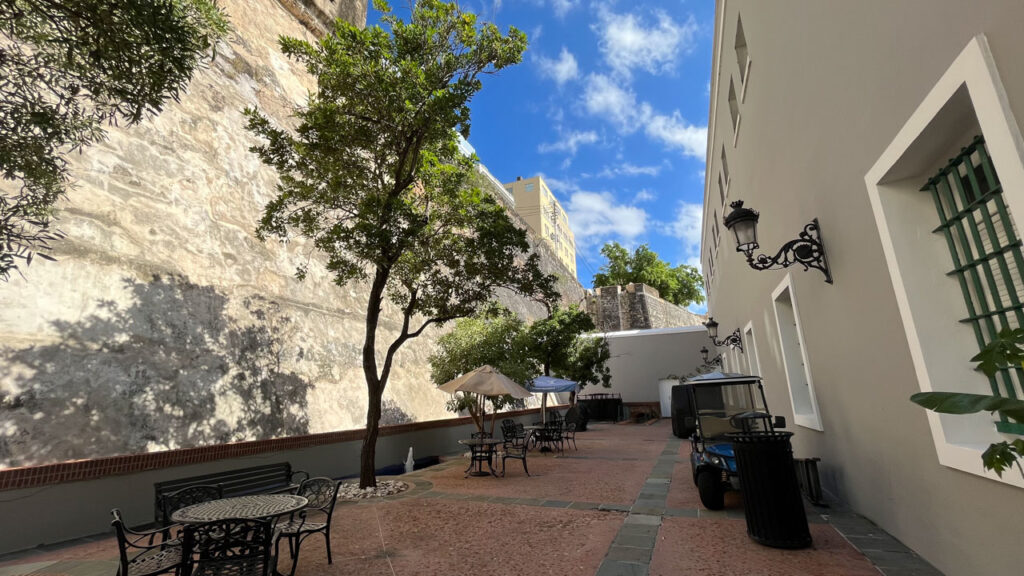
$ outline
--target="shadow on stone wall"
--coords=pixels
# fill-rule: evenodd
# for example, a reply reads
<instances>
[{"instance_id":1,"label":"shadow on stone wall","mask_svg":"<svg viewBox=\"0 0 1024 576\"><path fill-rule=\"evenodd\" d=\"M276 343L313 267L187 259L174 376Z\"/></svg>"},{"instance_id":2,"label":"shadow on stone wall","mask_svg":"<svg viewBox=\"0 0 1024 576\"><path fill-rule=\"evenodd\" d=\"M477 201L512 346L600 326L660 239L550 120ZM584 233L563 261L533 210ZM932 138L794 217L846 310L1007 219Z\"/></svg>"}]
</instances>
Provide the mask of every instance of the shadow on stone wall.
<instances>
[{"instance_id":1,"label":"shadow on stone wall","mask_svg":"<svg viewBox=\"0 0 1024 576\"><path fill-rule=\"evenodd\" d=\"M52 327L61 335L58 342L21 348L0 347L0 364L5 367L4 387L0 393L0 466L23 466L86 458L197 446L240 440L308 433L306 394L312 384L283 368L287 361L303 359L302 349L289 359L287 338L293 334L291 319L281 314L277 304L257 297L243 302L251 317L243 324L227 315L228 298L212 287L196 285L185 278L155 276L148 283L125 278L126 303L99 301L99 311L78 321L53 320Z\"/></svg>"}]
</instances>

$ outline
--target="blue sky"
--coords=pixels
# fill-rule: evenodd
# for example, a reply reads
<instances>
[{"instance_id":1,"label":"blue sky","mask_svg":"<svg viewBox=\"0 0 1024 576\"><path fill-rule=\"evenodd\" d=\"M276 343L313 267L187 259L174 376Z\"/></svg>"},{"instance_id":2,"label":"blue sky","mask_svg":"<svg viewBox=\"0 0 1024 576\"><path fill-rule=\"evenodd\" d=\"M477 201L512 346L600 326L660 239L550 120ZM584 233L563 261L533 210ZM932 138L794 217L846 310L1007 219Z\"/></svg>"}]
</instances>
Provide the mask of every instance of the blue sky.
<instances>
[{"instance_id":1,"label":"blue sky","mask_svg":"<svg viewBox=\"0 0 1024 576\"><path fill-rule=\"evenodd\" d=\"M607 0L461 0L461 7L497 24L503 31L513 25L528 34L529 46L522 64L483 79L483 89L472 101L472 130L469 140L488 169L502 182L542 174L568 213L577 244L577 266L579 281L587 287L603 260L598 251L605 242L615 240L632 248L645 242L672 264L698 265L714 11L714 0L611 1ZM397 14L408 15L408 8L393 2ZM376 22L377 14L371 10L368 23Z\"/></svg>"}]
</instances>

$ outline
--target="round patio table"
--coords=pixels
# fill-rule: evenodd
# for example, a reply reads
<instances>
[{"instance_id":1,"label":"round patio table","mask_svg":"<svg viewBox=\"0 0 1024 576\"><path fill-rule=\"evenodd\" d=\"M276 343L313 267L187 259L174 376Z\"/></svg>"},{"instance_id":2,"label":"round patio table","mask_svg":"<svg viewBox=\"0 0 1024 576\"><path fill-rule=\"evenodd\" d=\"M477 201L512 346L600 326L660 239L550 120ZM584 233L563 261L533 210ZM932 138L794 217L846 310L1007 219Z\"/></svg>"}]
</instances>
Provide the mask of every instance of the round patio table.
<instances>
[{"instance_id":1,"label":"round patio table","mask_svg":"<svg viewBox=\"0 0 1024 576\"><path fill-rule=\"evenodd\" d=\"M535 448L538 442L537 437L539 432L546 427L543 425L532 425L530 426L524 426L524 430L529 433L526 441L527 445L532 439ZM548 453L553 451L548 445L542 445L539 450L541 453Z\"/></svg>"},{"instance_id":2,"label":"round patio table","mask_svg":"<svg viewBox=\"0 0 1024 576\"><path fill-rule=\"evenodd\" d=\"M492 458L495 451L495 447L499 444L503 444L503 440L491 438L474 438L458 440L459 443L470 448L471 454L471 458L469 466L465 472L467 476L485 476L489 475L498 476L492 465ZM484 471L481 466L486 460L490 472ZM476 464L476 469L474 470L474 464Z\"/></svg>"},{"instance_id":3,"label":"round patio table","mask_svg":"<svg viewBox=\"0 0 1024 576\"><path fill-rule=\"evenodd\" d=\"M304 497L288 494L261 494L220 499L196 504L182 508L172 513L171 518L173 522L189 524L203 523L232 518L254 519L273 518L294 512L306 506L308 500Z\"/></svg>"}]
</instances>

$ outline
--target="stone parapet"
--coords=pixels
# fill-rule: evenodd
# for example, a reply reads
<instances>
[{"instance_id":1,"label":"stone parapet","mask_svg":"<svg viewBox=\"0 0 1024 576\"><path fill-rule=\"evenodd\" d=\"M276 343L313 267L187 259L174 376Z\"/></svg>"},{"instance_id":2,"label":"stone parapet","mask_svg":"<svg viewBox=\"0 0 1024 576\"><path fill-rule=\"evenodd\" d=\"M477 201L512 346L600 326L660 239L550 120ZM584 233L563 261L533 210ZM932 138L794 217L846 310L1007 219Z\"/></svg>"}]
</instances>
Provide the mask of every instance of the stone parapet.
<instances>
[{"instance_id":1,"label":"stone parapet","mask_svg":"<svg viewBox=\"0 0 1024 576\"><path fill-rule=\"evenodd\" d=\"M602 332L701 325L706 318L662 299L656 289L644 284L632 283L625 286L611 286L599 287L589 291L586 297L586 308L592 317L598 330Z\"/></svg>"}]
</instances>

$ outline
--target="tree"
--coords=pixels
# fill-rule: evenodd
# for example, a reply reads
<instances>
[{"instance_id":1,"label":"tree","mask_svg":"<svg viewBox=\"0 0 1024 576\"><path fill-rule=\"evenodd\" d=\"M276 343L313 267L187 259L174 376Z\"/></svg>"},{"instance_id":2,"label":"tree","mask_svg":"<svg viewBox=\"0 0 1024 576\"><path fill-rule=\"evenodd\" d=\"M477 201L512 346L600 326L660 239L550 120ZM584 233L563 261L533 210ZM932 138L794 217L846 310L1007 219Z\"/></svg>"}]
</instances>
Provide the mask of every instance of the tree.
<instances>
[{"instance_id":1,"label":"tree","mask_svg":"<svg viewBox=\"0 0 1024 576\"><path fill-rule=\"evenodd\" d=\"M0 280L7 280L20 261L29 266L34 254L49 260L50 242L64 236L50 226L54 204L65 194L69 179L66 154L105 138L104 123L134 125L159 112L168 99L177 99L192 75L219 39L227 35L229 27L225 14L218 9L215 0L7 0L0 3L0 171L4 180L21 182L15 191L0 190Z\"/></svg>"},{"instance_id":2,"label":"tree","mask_svg":"<svg viewBox=\"0 0 1024 576\"><path fill-rule=\"evenodd\" d=\"M432 381L436 387L484 365L490 365L515 382L526 387L537 373L537 363L527 354L524 322L514 314L499 304L492 304L474 315L457 321L454 330L442 336L438 341L438 350L430 358ZM484 425L482 405L476 395L460 393L448 403L447 408L453 412L467 410L479 430L483 431ZM493 414L502 409L513 406L521 406L522 402L509 396L489 397ZM493 434L494 421L492 417L490 430Z\"/></svg>"},{"instance_id":3,"label":"tree","mask_svg":"<svg viewBox=\"0 0 1024 576\"><path fill-rule=\"evenodd\" d=\"M673 268L663 260L645 244L638 247L632 254L617 242L609 242L602 247L601 254L608 260L594 277L593 287L624 285L631 283L644 283L658 290L662 298L679 306L686 306L693 302L699 304L705 301L701 288L703 280L696 267L683 264Z\"/></svg>"},{"instance_id":4,"label":"tree","mask_svg":"<svg viewBox=\"0 0 1024 576\"><path fill-rule=\"evenodd\" d=\"M949 392L923 392L912 395L909 399L921 406L939 413L956 414L966 414L982 412L998 413L1006 419L1024 425L1024 400L990 395ZM990 380L994 379L997 373L1012 366L1021 366L1024 361L1024 328L1011 329L1007 328L998 333L997 337L971 359ZM996 472L1000 478L1004 471L1016 466L1024 477L1024 467L1021 463L1024 458L1024 439L1018 438L1011 441L1004 441L991 444L982 455L983 467Z\"/></svg>"},{"instance_id":5,"label":"tree","mask_svg":"<svg viewBox=\"0 0 1024 576\"><path fill-rule=\"evenodd\" d=\"M469 100L481 87L481 76L520 62L526 46L526 35L512 27L505 36L492 24L478 25L475 16L441 0L418 0L407 23L394 15L385 1L374 1L391 33L378 26L360 29L338 19L332 32L313 44L289 37L279 40L284 54L304 64L318 84L306 105L293 109L298 125L294 132L276 127L258 110L246 109L249 130L267 142L251 149L280 176L276 197L267 205L257 231L261 238L305 238L309 252L321 252L337 286L367 279L362 367L368 392L366 433L361 452L360 487L376 486L375 454L382 400L398 350L429 327L471 315L501 288L555 299L554 279L540 272L538 255L530 254L525 231L516 227L492 197L466 184L474 162L457 152L456 132L468 137L470 122ZM383 358L378 357L378 327L386 298L392 302L400 313L400 327L391 341L382 343ZM308 264L296 271L300 280L306 276Z\"/></svg>"},{"instance_id":6,"label":"tree","mask_svg":"<svg viewBox=\"0 0 1024 576\"><path fill-rule=\"evenodd\" d=\"M547 317L533 322L526 330L526 350L539 363L545 376L555 375L578 382L581 389L591 384L600 384L605 387L610 387L610 371L604 363L611 357L605 338L585 337L581 335L596 329L591 316L574 304L565 308L554 306Z\"/></svg>"}]
</instances>

